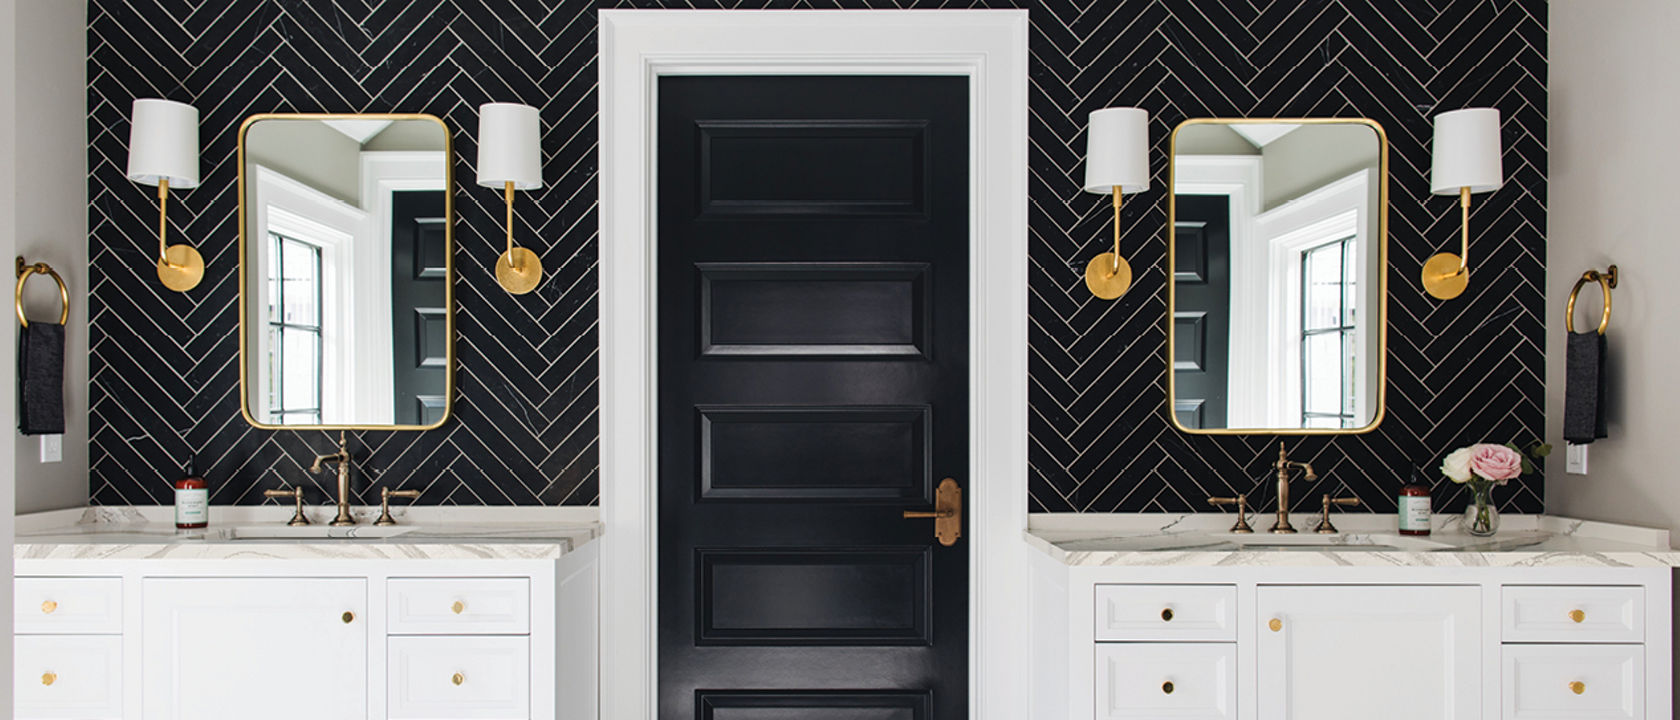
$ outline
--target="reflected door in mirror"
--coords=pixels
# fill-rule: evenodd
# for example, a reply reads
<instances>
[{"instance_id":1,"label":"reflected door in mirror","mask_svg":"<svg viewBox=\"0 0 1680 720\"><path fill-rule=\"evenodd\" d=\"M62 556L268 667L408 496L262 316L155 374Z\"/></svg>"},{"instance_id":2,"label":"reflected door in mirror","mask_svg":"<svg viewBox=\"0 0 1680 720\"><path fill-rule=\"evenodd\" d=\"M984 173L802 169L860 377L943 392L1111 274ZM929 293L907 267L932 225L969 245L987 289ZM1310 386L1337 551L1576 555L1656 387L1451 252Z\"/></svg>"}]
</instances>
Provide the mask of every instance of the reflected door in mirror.
<instances>
[{"instance_id":1,"label":"reflected door in mirror","mask_svg":"<svg viewBox=\"0 0 1680 720\"><path fill-rule=\"evenodd\" d=\"M1174 399L1174 412L1182 426L1195 429L1227 427L1227 390L1229 382L1230 284L1230 224L1229 199L1224 196L1183 195L1178 198L1178 217L1175 223L1175 248L1174 279L1179 292L1172 320L1178 342L1174 349L1173 370L1178 380L1178 393Z\"/></svg>"}]
</instances>

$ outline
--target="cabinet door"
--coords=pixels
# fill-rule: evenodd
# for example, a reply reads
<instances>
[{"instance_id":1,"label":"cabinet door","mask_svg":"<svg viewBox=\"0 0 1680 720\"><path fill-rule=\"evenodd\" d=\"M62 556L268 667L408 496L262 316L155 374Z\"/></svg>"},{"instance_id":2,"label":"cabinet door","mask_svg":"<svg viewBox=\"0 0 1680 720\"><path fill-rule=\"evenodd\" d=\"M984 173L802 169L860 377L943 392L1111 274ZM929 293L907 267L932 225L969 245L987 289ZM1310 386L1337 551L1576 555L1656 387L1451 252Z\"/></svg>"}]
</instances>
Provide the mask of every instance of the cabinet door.
<instances>
[{"instance_id":1,"label":"cabinet door","mask_svg":"<svg viewBox=\"0 0 1680 720\"><path fill-rule=\"evenodd\" d=\"M363 720L367 717L367 650L369 641L366 580L353 578L146 578L142 585L142 717L161 720L221 720L235 716L244 720L350 719Z\"/></svg>"},{"instance_id":2,"label":"cabinet door","mask_svg":"<svg viewBox=\"0 0 1680 720\"><path fill-rule=\"evenodd\" d=\"M1480 588L1471 586L1261 586L1257 595L1258 720L1343 720L1354 716L1374 720L1413 720L1420 718L1467 720L1480 717L1482 686L1482 644Z\"/></svg>"}]
</instances>

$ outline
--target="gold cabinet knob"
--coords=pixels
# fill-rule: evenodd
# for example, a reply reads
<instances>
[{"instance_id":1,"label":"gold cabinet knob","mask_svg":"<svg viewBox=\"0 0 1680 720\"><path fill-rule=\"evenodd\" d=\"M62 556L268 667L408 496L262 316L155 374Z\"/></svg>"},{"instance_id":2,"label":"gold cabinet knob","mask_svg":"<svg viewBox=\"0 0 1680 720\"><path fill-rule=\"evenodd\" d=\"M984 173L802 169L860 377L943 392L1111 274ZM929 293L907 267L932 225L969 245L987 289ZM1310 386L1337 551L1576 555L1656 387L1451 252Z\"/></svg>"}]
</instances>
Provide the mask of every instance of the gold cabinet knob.
<instances>
[{"instance_id":1,"label":"gold cabinet knob","mask_svg":"<svg viewBox=\"0 0 1680 720\"><path fill-rule=\"evenodd\" d=\"M55 612L58 606L58 602L51 600L42 601L41 610L44 614L51 614Z\"/></svg>"},{"instance_id":2,"label":"gold cabinet knob","mask_svg":"<svg viewBox=\"0 0 1680 720\"><path fill-rule=\"evenodd\" d=\"M41 677L41 681L44 686L50 686L54 684L58 677L55 672L47 671Z\"/></svg>"},{"instance_id":3,"label":"gold cabinet knob","mask_svg":"<svg viewBox=\"0 0 1680 720\"><path fill-rule=\"evenodd\" d=\"M453 602L450 608L454 614L458 615L463 613L466 607L464 602L458 600Z\"/></svg>"},{"instance_id":4,"label":"gold cabinet knob","mask_svg":"<svg viewBox=\"0 0 1680 720\"><path fill-rule=\"evenodd\" d=\"M463 684L465 679L463 674L459 672L452 674L451 681L454 686L459 686Z\"/></svg>"},{"instance_id":5,"label":"gold cabinet knob","mask_svg":"<svg viewBox=\"0 0 1680 720\"><path fill-rule=\"evenodd\" d=\"M1571 691L1572 692L1577 695L1583 694L1585 690L1585 686L1583 682L1579 681L1571 681L1568 686Z\"/></svg>"},{"instance_id":6,"label":"gold cabinet knob","mask_svg":"<svg viewBox=\"0 0 1680 720\"><path fill-rule=\"evenodd\" d=\"M1573 609L1568 614L1569 618L1576 623L1580 623L1584 622L1585 614L1581 609Z\"/></svg>"},{"instance_id":7,"label":"gold cabinet knob","mask_svg":"<svg viewBox=\"0 0 1680 720\"><path fill-rule=\"evenodd\" d=\"M1163 693L1171 695L1174 692L1175 688L1174 682L1167 681L1162 684L1162 689Z\"/></svg>"},{"instance_id":8,"label":"gold cabinet knob","mask_svg":"<svg viewBox=\"0 0 1680 720\"><path fill-rule=\"evenodd\" d=\"M343 623L348 624L352 623L355 618L355 614L350 611L345 611L341 617Z\"/></svg>"},{"instance_id":9,"label":"gold cabinet knob","mask_svg":"<svg viewBox=\"0 0 1680 720\"><path fill-rule=\"evenodd\" d=\"M1269 621L1268 626L1271 631L1276 632L1281 631L1283 623L1279 618L1274 618Z\"/></svg>"},{"instance_id":10,"label":"gold cabinet knob","mask_svg":"<svg viewBox=\"0 0 1680 720\"><path fill-rule=\"evenodd\" d=\"M1163 621L1170 622L1174 619L1175 615L1174 611L1170 608L1164 608L1161 612L1161 618Z\"/></svg>"}]
</instances>

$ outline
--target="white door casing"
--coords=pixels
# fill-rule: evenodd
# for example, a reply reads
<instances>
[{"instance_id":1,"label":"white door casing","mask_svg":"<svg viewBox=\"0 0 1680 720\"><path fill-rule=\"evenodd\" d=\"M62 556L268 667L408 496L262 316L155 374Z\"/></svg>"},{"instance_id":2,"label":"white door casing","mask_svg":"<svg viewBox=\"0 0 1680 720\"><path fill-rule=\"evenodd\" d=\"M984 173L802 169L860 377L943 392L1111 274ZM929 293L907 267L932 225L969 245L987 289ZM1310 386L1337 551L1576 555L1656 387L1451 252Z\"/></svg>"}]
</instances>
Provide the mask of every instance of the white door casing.
<instances>
[{"instance_id":1,"label":"white door casing","mask_svg":"<svg viewBox=\"0 0 1680 720\"><path fill-rule=\"evenodd\" d=\"M601 594L601 718L652 718L656 711L656 501L657 395L655 365L657 318L654 125L659 75L960 75L970 78L970 461L972 476L964 485L970 495L970 713L973 718L1023 718L1030 714L1025 675L1018 664L1028 654L1026 510L1027 11L1018 10L836 11L704 11L604 10L599 13L600 87L600 469L603 524Z\"/></svg>"}]
</instances>

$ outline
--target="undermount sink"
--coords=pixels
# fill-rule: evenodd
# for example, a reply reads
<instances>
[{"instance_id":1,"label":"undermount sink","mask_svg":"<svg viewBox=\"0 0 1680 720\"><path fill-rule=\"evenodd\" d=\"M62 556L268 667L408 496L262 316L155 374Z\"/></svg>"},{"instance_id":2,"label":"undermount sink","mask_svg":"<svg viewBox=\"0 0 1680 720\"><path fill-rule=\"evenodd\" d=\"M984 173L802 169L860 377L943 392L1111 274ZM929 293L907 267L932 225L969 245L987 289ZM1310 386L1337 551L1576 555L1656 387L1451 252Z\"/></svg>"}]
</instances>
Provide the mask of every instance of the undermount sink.
<instances>
[{"instance_id":1,"label":"undermount sink","mask_svg":"<svg viewBox=\"0 0 1680 720\"><path fill-rule=\"evenodd\" d=\"M225 529L223 539L232 541L243 540L307 540L330 539L374 539L395 537L413 531L414 527L365 525L341 527L325 525L291 526L280 525L276 526L242 526Z\"/></svg>"},{"instance_id":2,"label":"undermount sink","mask_svg":"<svg viewBox=\"0 0 1680 720\"><path fill-rule=\"evenodd\" d=\"M1325 535L1310 533L1276 535L1267 533L1242 534L1232 533L1222 533L1213 535L1221 540L1250 550L1343 551L1367 552L1372 551L1391 551L1426 552L1447 549L1449 545L1417 537L1383 533L1368 534L1352 533Z\"/></svg>"}]
</instances>

